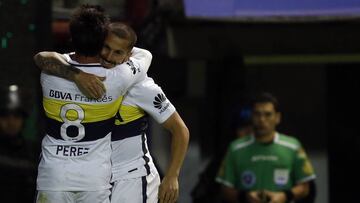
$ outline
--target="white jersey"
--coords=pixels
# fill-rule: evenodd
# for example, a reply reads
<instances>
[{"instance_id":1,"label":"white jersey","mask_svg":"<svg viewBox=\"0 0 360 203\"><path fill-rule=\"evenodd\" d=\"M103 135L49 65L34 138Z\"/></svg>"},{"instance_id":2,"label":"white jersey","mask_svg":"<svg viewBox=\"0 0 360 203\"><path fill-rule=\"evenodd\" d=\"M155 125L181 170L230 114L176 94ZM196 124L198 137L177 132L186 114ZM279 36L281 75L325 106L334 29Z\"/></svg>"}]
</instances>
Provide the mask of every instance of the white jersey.
<instances>
[{"instance_id":1,"label":"white jersey","mask_svg":"<svg viewBox=\"0 0 360 203\"><path fill-rule=\"evenodd\" d=\"M111 187L110 183L111 173L111 131L114 125L114 118L118 110L123 97L129 87L138 81L143 79L149 66L144 66L141 61L133 60L111 69L106 69L98 64L79 64L71 59L66 54L69 63L85 72L97 75L102 77L106 77L104 84L106 88L106 94L100 99L90 99L83 95L74 83L64 79L43 73L41 75L41 82L43 94L43 104L46 115L46 134L42 141L42 148L41 159L38 170L37 186L37 190L58 191L94 191L107 189Z\"/></svg>"},{"instance_id":2,"label":"white jersey","mask_svg":"<svg viewBox=\"0 0 360 203\"><path fill-rule=\"evenodd\" d=\"M117 120L112 136L112 146L113 150L111 158L113 163L112 170L113 174L112 181L129 178L134 178L148 175L150 172L150 168L154 166L148 149L145 132L147 125L146 113L153 117L158 123L162 123L165 121L176 111L175 108L167 98L162 90L158 85L154 83L153 79L148 77L143 81L135 85L129 90L127 95L125 96L119 111L119 120Z\"/></svg>"}]
</instances>

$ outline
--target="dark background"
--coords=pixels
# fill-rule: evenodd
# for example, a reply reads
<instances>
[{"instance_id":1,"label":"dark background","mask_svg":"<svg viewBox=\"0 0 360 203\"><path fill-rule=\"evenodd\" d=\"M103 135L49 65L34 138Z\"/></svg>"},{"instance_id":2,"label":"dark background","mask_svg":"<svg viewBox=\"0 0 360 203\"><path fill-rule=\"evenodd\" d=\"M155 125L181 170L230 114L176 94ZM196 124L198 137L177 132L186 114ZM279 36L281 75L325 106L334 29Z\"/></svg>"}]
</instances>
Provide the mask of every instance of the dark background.
<instances>
[{"instance_id":1,"label":"dark background","mask_svg":"<svg viewBox=\"0 0 360 203\"><path fill-rule=\"evenodd\" d=\"M258 91L269 91L279 98L283 115L283 119L278 131L299 137L307 150L327 151L329 163L330 203L357 202L358 188L350 186L358 179L359 146L360 147L358 109L359 80L358 67L360 63L360 19L296 22L289 21L283 22L252 22L218 21L186 19L178 3L173 6L163 6L155 1L139 1L144 8L134 6L136 1L130 1L126 4L127 13L117 16L114 20L124 20L132 24L139 35L139 46L149 49L155 55L149 73L162 87L184 118L191 132L191 142L199 144L202 158L212 157L224 149L232 138L231 124L234 113L245 104L249 97ZM66 32L61 26L66 26L67 18L53 17L51 1L41 0L25 0L19 1L5 0L0 2L0 37L1 41L0 54L1 66L0 85L17 84L34 95L31 108L38 108L40 91L38 80L38 71L32 60L33 55L40 50L55 50L61 52L71 50ZM41 139L42 130L41 113L36 112L32 122L35 126L29 134L29 139Z\"/></svg>"}]
</instances>

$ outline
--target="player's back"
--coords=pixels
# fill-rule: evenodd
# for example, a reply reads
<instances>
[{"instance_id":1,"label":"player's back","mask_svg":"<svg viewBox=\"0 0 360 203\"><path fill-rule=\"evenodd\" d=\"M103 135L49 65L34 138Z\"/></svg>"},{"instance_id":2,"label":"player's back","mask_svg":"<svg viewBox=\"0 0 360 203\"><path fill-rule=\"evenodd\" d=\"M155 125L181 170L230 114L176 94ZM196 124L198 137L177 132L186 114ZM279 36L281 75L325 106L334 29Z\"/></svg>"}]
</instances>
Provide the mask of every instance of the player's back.
<instances>
[{"instance_id":1,"label":"player's back","mask_svg":"<svg viewBox=\"0 0 360 203\"><path fill-rule=\"evenodd\" d=\"M42 141L42 154L37 182L37 190L64 191L92 191L110 188L111 168L111 163L110 159L111 153L110 137L114 122L114 118L121 102L122 96L126 90L125 83L120 81L122 80L120 73L117 69L106 69L97 64L84 65L74 62L75 66L83 71L97 75L106 77L104 84L106 88L106 94L100 99L90 99L83 95L74 83L61 78L42 73L41 76L41 83L43 91L43 105L46 116L46 134Z\"/></svg>"}]
</instances>

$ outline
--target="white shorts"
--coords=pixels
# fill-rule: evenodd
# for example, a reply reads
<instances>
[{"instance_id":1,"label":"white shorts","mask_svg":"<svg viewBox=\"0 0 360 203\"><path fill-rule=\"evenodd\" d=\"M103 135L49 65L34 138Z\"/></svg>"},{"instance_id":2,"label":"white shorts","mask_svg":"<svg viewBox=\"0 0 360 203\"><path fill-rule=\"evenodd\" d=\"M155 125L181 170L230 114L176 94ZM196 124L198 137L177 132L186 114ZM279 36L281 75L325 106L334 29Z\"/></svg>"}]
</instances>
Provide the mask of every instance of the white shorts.
<instances>
[{"instance_id":1,"label":"white shorts","mask_svg":"<svg viewBox=\"0 0 360 203\"><path fill-rule=\"evenodd\" d=\"M115 181L112 190L111 199L111 203L158 203L158 191L160 184L160 178L158 172L153 170L149 175L137 178L128 179L124 179Z\"/></svg>"},{"instance_id":2,"label":"white shorts","mask_svg":"<svg viewBox=\"0 0 360 203\"><path fill-rule=\"evenodd\" d=\"M75 192L52 191L39 191L37 192L36 203L91 203L110 203L110 198L109 200L110 193L111 193L109 189L107 190L97 191Z\"/></svg>"}]
</instances>

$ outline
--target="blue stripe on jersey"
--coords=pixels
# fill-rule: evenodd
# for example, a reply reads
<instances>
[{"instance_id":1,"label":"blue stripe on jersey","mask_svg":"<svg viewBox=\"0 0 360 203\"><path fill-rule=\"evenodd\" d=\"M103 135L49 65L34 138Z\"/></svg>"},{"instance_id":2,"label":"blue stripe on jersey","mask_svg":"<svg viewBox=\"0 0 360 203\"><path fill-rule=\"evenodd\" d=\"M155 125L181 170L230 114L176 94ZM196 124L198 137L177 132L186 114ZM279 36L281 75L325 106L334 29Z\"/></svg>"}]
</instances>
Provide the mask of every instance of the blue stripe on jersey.
<instances>
[{"instance_id":1,"label":"blue stripe on jersey","mask_svg":"<svg viewBox=\"0 0 360 203\"><path fill-rule=\"evenodd\" d=\"M117 125L114 126L112 133L112 141L116 141L131 137L137 136L145 133L148 127L148 120L146 116L145 116L138 119L125 124Z\"/></svg>"},{"instance_id":2,"label":"blue stripe on jersey","mask_svg":"<svg viewBox=\"0 0 360 203\"><path fill-rule=\"evenodd\" d=\"M147 152L148 154L148 151L146 147L146 137L144 132L142 135L142 146L143 154L144 152L143 158L145 162L145 165L144 166L147 172L147 175L151 174L150 173L150 167L148 163L150 162L149 156L148 158L146 155Z\"/></svg>"},{"instance_id":3,"label":"blue stripe on jersey","mask_svg":"<svg viewBox=\"0 0 360 203\"><path fill-rule=\"evenodd\" d=\"M143 201L141 202L146 203L147 201L147 183L146 176L143 176L142 179L142 195Z\"/></svg>"},{"instance_id":4,"label":"blue stripe on jersey","mask_svg":"<svg viewBox=\"0 0 360 203\"><path fill-rule=\"evenodd\" d=\"M81 123L81 125L83 125L85 129L85 137L78 141L79 142L92 141L103 138L104 137L109 134L112 130L114 125L115 118L111 118L103 121L94 122L90 123ZM60 139L63 140L63 139L60 132L61 126L65 123L54 120L55 119L46 118L46 133L50 136L56 139ZM78 135L78 127L74 126L68 126L66 130L67 133L66 133L68 137L74 137Z\"/></svg>"}]
</instances>

